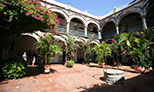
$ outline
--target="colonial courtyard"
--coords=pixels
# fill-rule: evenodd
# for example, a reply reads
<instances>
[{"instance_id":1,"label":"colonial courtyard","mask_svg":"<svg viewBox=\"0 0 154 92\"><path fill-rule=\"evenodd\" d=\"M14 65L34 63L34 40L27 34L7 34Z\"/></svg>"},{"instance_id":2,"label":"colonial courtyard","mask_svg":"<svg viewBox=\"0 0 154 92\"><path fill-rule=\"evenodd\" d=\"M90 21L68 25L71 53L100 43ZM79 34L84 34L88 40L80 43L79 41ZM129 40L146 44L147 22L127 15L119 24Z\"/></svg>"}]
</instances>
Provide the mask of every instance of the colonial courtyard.
<instances>
[{"instance_id":1,"label":"colonial courtyard","mask_svg":"<svg viewBox=\"0 0 154 92\"><path fill-rule=\"evenodd\" d=\"M51 71L49 74L45 74L38 70L41 70L34 67L31 67L30 71L28 76L19 79L9 80L5 80L1 82L0 83L0 92L153 92L154 88L154 71L148 72L144 74L140 74L133 71L135 70L133 69L128 66L120 66L119 68L120 70L124 70L125 82L125 84L123 85L110 85L106 84L103 78L104 76L103 68L99 65L95 63L91 63L88 65L76 64L72 67L74 68L68 68L63 65L59 64L54 64L50 65L51 69ZM104 67L113 68L118 68L116 67L110 66L106 66Z\"/></svg>"},{"instance_id":2,"label":"colonial courtyard","mask_svg":"<svg viewBox=\"0 0 154 92\"><path fill-rule=\"evenodd\" d=\"M87 10L83 11L72 7L70 3L66 4L61 3L54 0L0 0L0 92L154 92L154 16L154 4L153 0L133 0L127 4L117 8L116 7L110 12L102 16L97 16L90 14Z\"/></svg>"}]
</instances>

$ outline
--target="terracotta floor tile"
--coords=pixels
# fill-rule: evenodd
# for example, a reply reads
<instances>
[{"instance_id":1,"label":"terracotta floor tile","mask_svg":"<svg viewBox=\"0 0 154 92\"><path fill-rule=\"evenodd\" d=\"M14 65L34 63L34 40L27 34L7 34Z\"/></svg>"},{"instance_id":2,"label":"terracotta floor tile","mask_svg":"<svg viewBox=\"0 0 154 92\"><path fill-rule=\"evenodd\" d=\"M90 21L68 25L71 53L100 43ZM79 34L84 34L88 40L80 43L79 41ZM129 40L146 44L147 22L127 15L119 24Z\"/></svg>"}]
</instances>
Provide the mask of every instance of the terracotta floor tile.
<instances>
[{"instance_id":1,"label":"terracotta floor tile","mask_svg":"<svg viewBox=\"0 0 154 92\"><path fill-rule=\"evenodd\" d=\"M35 75L25 77L20 79L14 80L7 80L0 82L0 92L153 92L154 88L154 71L149 72L144 74L141 74L135 73L133 69L128 66L121 66L118 68L125 71L124 76L125 74L125 78L126 84L124 85L107 85L103 79L104 75L103 70L105 68L100 68L98 64L90 63L90 65L75 64L73 67L74 68L68 68L63 65L57 64L53 64L49 67L51 67L51 73L47 74L40 73L42 74L36 73L40 71L35 69L32 71L35 72ZM117 67L109 66L104 66L107 68L113 68L117 69Z\"/></svg>"}]
</instances>

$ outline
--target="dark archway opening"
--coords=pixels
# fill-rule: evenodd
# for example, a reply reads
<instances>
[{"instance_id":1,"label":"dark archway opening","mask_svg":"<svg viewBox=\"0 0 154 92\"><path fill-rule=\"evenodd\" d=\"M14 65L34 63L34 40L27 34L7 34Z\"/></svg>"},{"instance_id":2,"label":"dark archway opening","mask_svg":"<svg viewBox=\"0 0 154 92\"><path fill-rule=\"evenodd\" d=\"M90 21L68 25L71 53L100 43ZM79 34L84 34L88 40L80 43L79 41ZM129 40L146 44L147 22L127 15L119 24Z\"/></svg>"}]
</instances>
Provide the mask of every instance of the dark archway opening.
<instances>
[{"instance_id":1,"label":"dark archway opening","mask_svg":"<svg viewBox=\"0 0 154 92\"><path fill-rule=\"evenodd\" d=\"M105 24L102 30L102 37L103 39L113 37L116 33L116 28L114 23L113 22L109 22Z\"/></svg>"},{"instance_id":2,"label":"dark archway opening","mask_svg":"<svg viewBox=\"0 0 154 92\"><path fill-rule=\"evenodd\" d=\"M141 17L138 13L132 13L128 14L122 18L119 24L120 31L119 29L120 33L126 32L126 33L140 30L143 30L143 25Z\"/></svg>"}]
</instances>

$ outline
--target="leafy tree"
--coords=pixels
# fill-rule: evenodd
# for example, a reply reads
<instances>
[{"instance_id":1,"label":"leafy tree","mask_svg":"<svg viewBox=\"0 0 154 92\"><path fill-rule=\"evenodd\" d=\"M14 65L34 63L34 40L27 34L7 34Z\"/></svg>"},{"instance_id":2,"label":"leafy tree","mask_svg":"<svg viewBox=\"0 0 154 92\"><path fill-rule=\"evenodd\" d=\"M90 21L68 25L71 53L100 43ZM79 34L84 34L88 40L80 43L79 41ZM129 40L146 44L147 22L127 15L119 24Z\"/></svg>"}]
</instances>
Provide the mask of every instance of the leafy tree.
<instances>
[{"instance_id":1,"label":"leafy tree","mask_svg":"<svg viewBox=\"0 0 154 92\"><path fill-rule=\"evenodd\" d=\"M87 63L89 63L90 59L90 55L92 54L91 43L92 40L88 39L87 41L81 43L83 44L82 47L84 55L84 61L85 65Z\"/></svg>"},{"instance_id":2,"label":"leafy tree","mask_svg":"<svg viewBox=\"0 0 154 92\"><path fill-rule=\"evenodd\" d=\"M52 34L47 34L49 35L44 34L44 36L41 36L39 41L37 42L36 43L37 47L39 50L39 55L44 62L44 64L48 65L49 63L50 65L53 55L58 53L62 54L62 52L61 48L57 45L54 44L54 39Z\"/></svg>"},{"instance_id":3,"label":"leafy tree","mask_svg":"<svg viewBox=\"0 0 154 92\"><path fill-rule=\"evenodd\" d=\"M12 43L16 36L20 35L21 33L28 32L33 32L39 30L43 31L42 30L50 27L51 31L55 31L59 22L56 15L50 10L46 8L47 7L41 5L40 0L0 0L0 62L1 60L0 67L0 71L2 75L2 69L1 67L3 66L2 61L3 61L7 60L9 51L10 46L11 48L11 43ZM0 76L1 78L1 74Z\"/></svg>"},{"instance_id":4,"label":"leafy tree","mask_svg":"<svg viewBox=\"0 0 154 92\"><path fill-rule=\"evenodd\" d=\"M111 54L111 50L109 46L110 46L110 45L103 41L101 44L97 45L93 48L95 50L97 57L96 58L98 63L105 62L105 58L106 56L110 56Z\"/></svg>"},{"instance_id":5,"label":"leafy tree","mask_svg":"<svg viewBox=\"0 0 154 92\"><path fill-rule=\"evenodd\" d=\"M132 58L135 63L135 65L144 67L149 68L152 64L152 58L150 54L151 49L150 45L153 44L154 44L154 42L150 42L146 39L136 38L135 37L134 42L136 46L131 49L130 52L129 52Z\"/></svg>"},{"instance_id":6,"label":"leafy tree","mask_svg":"<svg viewBox=\"0 0 154 92\"><path fill-rule=\"evenodd\" d=\"M69 34L68 33L68 37L67 35L65 46L67 47L65 47L66 55L66 60L71 60L74 56L74 52L76 49L77 45L77 41L75 37Z\"/></svg>"},{"instance_id":7,"label":"leafy tree","mask_svg":"<svg viewBox=\"0 0 154 92\"><path fill-rule=\"evenodd\" d=\"M152 63L152 59L150 54L152 50L151 45L154 44L154 42L151 42L153 38L153 34L152 30L154 29L148 29L143 31L139 31L128 33L123 33L116 36L115 37L114 39L111 47L114 53L116 53L116 58L119 63L119 58L123 56L128 56L132 58L135 64L135 65L145 67L150 67Z\"/></svg>"},{"instance_id":8,"label":"leafy tree","mask_svg":"<svg viewBox=\"0 0 154 92\"><path fill-rule=\"evenodd\" d=\"M92 34L89 39L88 39L84 41L82 41L81 45L82 43L81 47L82 45L81 50L82 48L84 55L83 53L84 57L83 55L84 59L84 63L87 64L90 62L90 58L92 57L90 57L93 52L93 51L91 43L93 41L92 37L96 34Z\"/></svg>"},{"instance_id":9,"label":"leafy tree","mask_svg":"<svg viewBox=\"0 0 154 92\"><path fill-rule=\"evenodd\" d=\"M134 39L135 39L133 35L134 33L133 32L131 33L127 34L129 33L123 33L115 36L114 40L113 38L112 41L111 48L114 53L115 57L114 58L119 65L120 62L120 58L123 56L129 56L129 52L133 45L131 45L131 44L133 40Z\"/></svg>"},{"instance_id":10,"label":"leafy tree","mask_svg":"<svg viewBox=\"0 0 154 92\"><path fill-rule=\"evenodd\" d=\"M50 28L52 32L56 30L57 26L59 23L59 22L56 15L52 11L48 9L44 6L41 5L40 0L1 0L0 3L0 40L0 54L1 60L6 60L9 52L10 45L16 36L20 35L21 33L28 32L33 32L38 30L42 30L48 28Z\"/></svg>"}]
</instances>

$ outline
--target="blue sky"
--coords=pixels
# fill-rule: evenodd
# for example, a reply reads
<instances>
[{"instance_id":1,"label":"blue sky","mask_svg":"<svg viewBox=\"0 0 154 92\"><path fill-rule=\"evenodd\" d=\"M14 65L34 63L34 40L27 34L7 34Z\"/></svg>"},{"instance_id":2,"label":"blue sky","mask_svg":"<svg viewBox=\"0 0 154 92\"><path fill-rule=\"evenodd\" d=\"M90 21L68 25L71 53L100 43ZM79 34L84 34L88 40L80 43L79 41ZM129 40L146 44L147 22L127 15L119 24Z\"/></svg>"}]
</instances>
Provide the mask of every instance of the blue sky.
<instances>
[{"instance_id":1,"label":"blue sky","mask_svg":"<svg viewBox=\"0 0 154 92\"><path fill-rule=\"evenodd\" d=\"M96 16L102 16L113 10L114 7L119 7L132 1L133 0L54 0L65 4L66 4L70 3L72 7L76 8L83 11L87 10L88 12L88 13L92 14Z\"/></svg>"}]
</instances>

